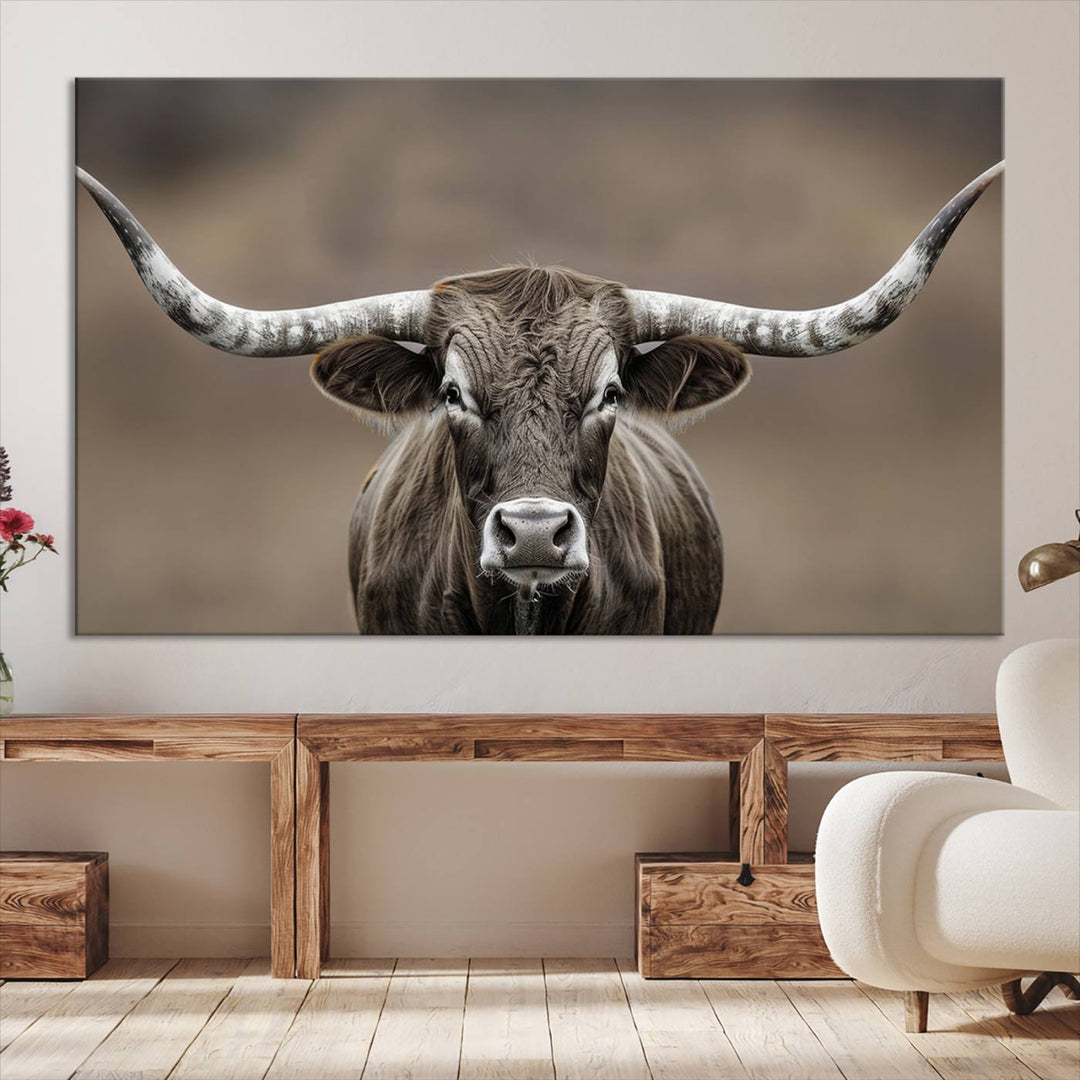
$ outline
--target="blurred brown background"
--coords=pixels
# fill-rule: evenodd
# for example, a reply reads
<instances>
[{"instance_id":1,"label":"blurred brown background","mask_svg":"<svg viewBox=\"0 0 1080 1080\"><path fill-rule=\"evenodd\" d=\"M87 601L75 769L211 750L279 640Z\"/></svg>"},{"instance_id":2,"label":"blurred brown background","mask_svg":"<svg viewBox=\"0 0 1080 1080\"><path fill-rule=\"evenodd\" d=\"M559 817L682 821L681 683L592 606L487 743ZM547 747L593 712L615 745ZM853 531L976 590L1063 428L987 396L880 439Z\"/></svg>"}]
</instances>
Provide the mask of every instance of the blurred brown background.
<instances>
[{"instance_id":1,"label":"blurred brown background","mask_svg":"<svg viewBox=\"0 0 1080 1080\"><path fill-rule=\"evenodd\" d=\"M875 281L948 198L1001 156L1001 92L999 80L378 81L78 80L76 161L116 192L195 283L226 301L257 308L295 307L426 285L443 276L525 260L563 264L632 285L772 307L811 308L844 299ZM998 633L1001 607L1001 190L997 183L960 226L923 294L897 324L863 346L827 359L756 359L750 389L680 436L711 490L726 543L726 584L717 633ZM352 633L346 569L347 521L358 486L386 442L313 390L304 359L248 359L217 353L175 327L148 297L113 233L89 197L77 191L78 633Z\"/></svg>"}]
</instances>

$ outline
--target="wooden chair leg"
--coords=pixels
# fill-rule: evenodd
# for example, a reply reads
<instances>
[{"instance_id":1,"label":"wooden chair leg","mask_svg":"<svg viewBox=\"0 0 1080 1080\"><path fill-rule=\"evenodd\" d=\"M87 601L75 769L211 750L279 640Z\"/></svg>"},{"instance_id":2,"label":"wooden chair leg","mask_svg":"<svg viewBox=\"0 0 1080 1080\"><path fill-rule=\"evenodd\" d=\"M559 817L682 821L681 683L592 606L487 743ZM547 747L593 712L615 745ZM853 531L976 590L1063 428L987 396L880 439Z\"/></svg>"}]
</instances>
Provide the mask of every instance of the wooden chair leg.
<instances>
[{"instance_id":1,"label":"wooden chair leg","mask_svg":"<svg viewBox=\"0 0 1080 1080\"><path fill-rule=\"evenodd\" d=\"M910 1033L925 1033L927 1029L928 1017L929 991L908 991L904 993L905 1015L905 1030Z\"/></svg>"},{"instance_id":2,"label":"wooden chair leg","mask_svg":"<svg viewBox=\"0 0 1080 1080\"><path fill-rule=\"evenodd\" d=\"M1061 972L1044 972L1036 977L1025 992L1022 987L1021 980L1014 980L1002 985L1002 994L1005 1003L1010 1012L1016 1015L1026 1015L1032 1013L1050 992L1058 985L1062 986L1066 996L1073 1000L1080 1000L1080 983L1074 975Z\"/></svg>"}]
</instances>

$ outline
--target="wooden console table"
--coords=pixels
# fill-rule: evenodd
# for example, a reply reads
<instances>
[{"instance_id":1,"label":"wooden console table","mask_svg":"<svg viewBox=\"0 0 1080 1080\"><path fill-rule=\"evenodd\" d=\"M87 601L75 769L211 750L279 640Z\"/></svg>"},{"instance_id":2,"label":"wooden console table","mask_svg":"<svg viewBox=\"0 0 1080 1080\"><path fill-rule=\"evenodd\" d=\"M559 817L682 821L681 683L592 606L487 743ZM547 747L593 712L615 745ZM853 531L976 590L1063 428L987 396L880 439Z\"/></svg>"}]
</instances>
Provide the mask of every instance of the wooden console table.
<instances>
[{"instance_id":1,"label":"wooden console table","mask_svg":"<svg viewBox=\"0 0 1080 1080\"><path fill-rule=\"evenodd\" d=\"M706 942L736 941L743 920L758 927L754 935L776 954L780 945L818 935L809 856L788 852L787 767L789 761L996 761L1003 757L994 715L589 714L585 715L497 714L23 715L0 719L0 761L255 761L269 763L271 776L271 970L276 977L317 978L329 947L329 762L393 761L726 762L730 764L729 852L639 857L637 866L660 876L654 898L667 897L684 929L646 934L665 924L660 906L639 904L639 963L649 977L719 975L726 961ZM725 862L733 880L741 866L762 883L754 893L731 893L734 886L703 869L690 920L679 879L707 860ZM698 895L726 894L728 906L710 923ZM806 954L822 976L836 974L821 947ZM754 969L760 955L744 945L738 961L741 978ZM757 977L770 977L766 962ZM678 871L657 861L677 862ZM732 894L743 902L731 908Z\"/></svg>"},{"instance_id":2,"label":"wooden console table","mask_svg":"<svg viewBox=\"0 0 1080 1080\"><path fill-rule=\"evenodd\" d=\"M295 715L67 715L23 714L0 719L0 761L203 761L268 762L271 776L270 836L271 868L271 969L275 977L290 978L294 975L294 781Z\"/></svg>"}]
</instances>

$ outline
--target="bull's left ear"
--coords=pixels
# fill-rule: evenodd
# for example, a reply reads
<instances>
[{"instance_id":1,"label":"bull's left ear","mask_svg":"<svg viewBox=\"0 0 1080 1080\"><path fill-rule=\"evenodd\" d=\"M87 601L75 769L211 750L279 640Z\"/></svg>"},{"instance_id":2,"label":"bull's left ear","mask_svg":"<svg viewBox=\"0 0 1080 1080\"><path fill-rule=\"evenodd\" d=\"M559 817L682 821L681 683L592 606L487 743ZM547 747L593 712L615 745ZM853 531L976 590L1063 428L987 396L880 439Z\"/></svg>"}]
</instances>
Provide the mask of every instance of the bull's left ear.
<instances>
[{"instance_id":1,"label":"bull's left ear","mask_svg":"<svg viewBox=\"0 0 1080 1080\"><path fill-rule=\"evenodd\" d=\"M673 338L642 354L635 354L623 373L623 380L629 401L640 408L677 415L703 412L739 392L748 382L751 372L749 363L739 350L722 339L686 335Z\"/></svg>"}]
</instances>

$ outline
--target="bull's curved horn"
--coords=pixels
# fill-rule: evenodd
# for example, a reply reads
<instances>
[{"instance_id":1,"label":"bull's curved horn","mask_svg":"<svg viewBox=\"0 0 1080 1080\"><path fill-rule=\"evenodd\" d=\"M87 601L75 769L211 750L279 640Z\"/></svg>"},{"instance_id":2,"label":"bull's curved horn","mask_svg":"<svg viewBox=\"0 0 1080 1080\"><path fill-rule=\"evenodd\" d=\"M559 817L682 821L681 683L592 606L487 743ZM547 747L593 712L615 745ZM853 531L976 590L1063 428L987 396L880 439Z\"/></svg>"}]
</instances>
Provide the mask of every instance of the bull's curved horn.
<instances>
[{"instance_id":1,"label":"bull's curved horn","mask_svg":"<svg viewBox=\"0 0 1080 1080\"><path fill-rule=\"evenodd\" d=\"M108 189L79 167L77 178L93 197L119 237L143 283L165 313L192 336L224 352L250 356L296 356L314 353L336 339L367 333L403 340L421 341L430 301L430 290L402 292L355 299L309 308L267 311L245 309L222 302L199 289L180 272L130 212Z\"/></svg>"},{"instance_id":2,"label":"bull's curved horn","mask_svg":"<svg viewBox=\"0 0 1080 1080\"><path fill-rule=\"evenodd\" d=\"M701 334L722 337L744 351L763 356L791 357L824 355L840 351L865 341L892 323L918 295L955 228L990 183L1005 170L1002 161L973 180L941 209L894 265L878 282L856 297L830 307L801 311L761 309L658 292L625 290L632 304L638 342L657 341L684 334Z\"/></svg>"}]
</instances>

